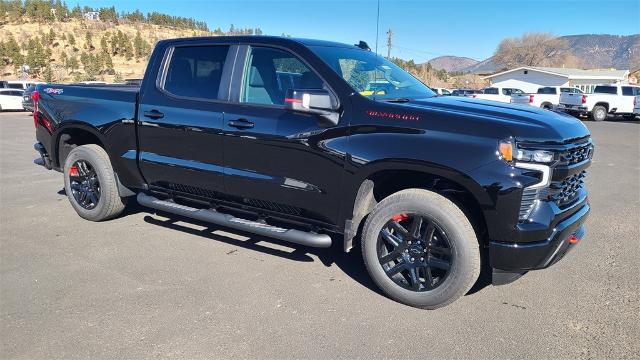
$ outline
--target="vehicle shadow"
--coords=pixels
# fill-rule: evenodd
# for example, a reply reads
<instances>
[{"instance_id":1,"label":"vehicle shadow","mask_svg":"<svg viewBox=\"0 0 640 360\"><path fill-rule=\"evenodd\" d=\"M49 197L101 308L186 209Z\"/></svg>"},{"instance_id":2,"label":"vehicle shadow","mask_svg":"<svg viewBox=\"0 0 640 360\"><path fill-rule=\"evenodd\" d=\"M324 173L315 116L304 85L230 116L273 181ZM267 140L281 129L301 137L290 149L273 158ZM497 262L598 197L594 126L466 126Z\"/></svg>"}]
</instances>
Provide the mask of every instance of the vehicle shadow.
<instances>
[{"instance_id":1,"label":"vehicle shadow","mask_svg":"<svg viewBox=\"0 0 640 360\"><path fill-rule=\"evenodd\" d=\"M334 264L355 281L373 292L383 295L371 279L366 271L359 248L353 250L349 253L342 252L342 241L335 241L331 247L326 249L309 247L249 233L172 214L158 211L154 213L166 219L160 219L150 214L143 217L144 221L150 224L164 227L168 229L182 232L231 245L236 247L279 257L294 261L307 262L314 262L314 255L324 266L328 267ZM200 226L205 229L192 228L189 224ZM239 235L240 239L236 236L226 236L219 231L233 235ZM281 245L273 248L267 244ZM141 212L148 212L148 209L141 209Z\"/></svg>"},{"instance_id":2,"label":"vehicle shadow","mask_svg":"<svg viewBox=\"0 0 640 360\"><path fill-rule=\"evenodd\" d=\"M359 245L355 246L351 252L345 253L342 248L342 242L335 238L331 247L325 249L308 247L229 228L171 214L156 210L156 214L165 218L164 220L150 215L144 217L145 222L172 230L179 231L235 246L244 249L281 257L292 261L313 262L315 256L324 266L328 267L334 264L355 281L377 294L384 295L371 279L364 265ZM483 261L486 256L486 252L481 255L484 265L477 281L466 295L472 295L491 284L491 277L492 271L487 261ZM219 230L236 235L240 235L244 240L236 237L221 235ZM280 249L262 245L260 243L281 245L286 249ZM198 225L205 228L201 230L180 223ZM140 208L135 212L144 212L148 209Z\"/></svg>"},{"instance_id":3,"label":"vehicle shadow","mask_svg":"<svg viewBox=\"0 0 640 360\"><path fill-rule=\"evenodd\" d=\"M362 257L359 244L356 238L352 252L345 253L342 248L342 241L334 236L332 246L326 249L309 247L302 245L287 242L213 224L157 210L153 210L139 205L134 199L130 199L121 217L142 213L146 213L143 219L150 224L164 227L171 230L182 232L245 249L279 257L294 261L307 262L315 261L311 255L315 256L324 266L329 267L334 264L355 281L377 294L384 295L371 279L366 270ZM487 254L485 250L481 255L483 266L477 281L466 295L472 295L491 284L491 277L492 271L486 260ZM291 250L285 250L262 245L260 243L280 245ZM241 239L237 237L221 235L220 230L230 234L239 235ZM205 228L200 230L180 223L196 225ZM63 188L56 193L66 196L65 188ZM166 219L162 219L152 216L155 214Z\"/></svg>"}]
</instances>

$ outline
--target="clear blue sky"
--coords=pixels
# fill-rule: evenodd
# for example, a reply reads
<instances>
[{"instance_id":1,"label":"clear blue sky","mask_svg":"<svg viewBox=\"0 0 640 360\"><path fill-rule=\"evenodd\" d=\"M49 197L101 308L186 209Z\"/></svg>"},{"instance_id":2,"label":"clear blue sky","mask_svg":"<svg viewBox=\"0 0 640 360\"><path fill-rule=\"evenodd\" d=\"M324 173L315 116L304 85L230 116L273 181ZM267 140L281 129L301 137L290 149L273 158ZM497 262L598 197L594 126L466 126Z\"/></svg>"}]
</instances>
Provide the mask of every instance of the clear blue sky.
<instances>
[{"instance_id":1,"label":"clear blue sky","mask_svg":"<svg viewBox=\"0 0 640 360\"><path fill-rule=\"evenodd\" d=\"M440 55L465 56L482 60L492 55L500 40L506 37L519 36L526 32L539 31L562 35L585 34L604 34L627 35L640 33L640 0L422 0L380 0L380 11L379 52L387 54L386 31L391 28L394 32L392 55L421 62ZM118 11L139 9L143 12L157 11L173 15L184 16L206 21L211 30L219 26L226 31L232 23L237 27L261 27L265 34L274 35L288 34L294 37L315 38L350 43L365 39L374 49L376 36L377 0L237 0L233 1L207 0L78 0L78 4L98 7L115 5ZM69 6L75 5L75 0L67 0Z\"/></svg>"}]
</instances>

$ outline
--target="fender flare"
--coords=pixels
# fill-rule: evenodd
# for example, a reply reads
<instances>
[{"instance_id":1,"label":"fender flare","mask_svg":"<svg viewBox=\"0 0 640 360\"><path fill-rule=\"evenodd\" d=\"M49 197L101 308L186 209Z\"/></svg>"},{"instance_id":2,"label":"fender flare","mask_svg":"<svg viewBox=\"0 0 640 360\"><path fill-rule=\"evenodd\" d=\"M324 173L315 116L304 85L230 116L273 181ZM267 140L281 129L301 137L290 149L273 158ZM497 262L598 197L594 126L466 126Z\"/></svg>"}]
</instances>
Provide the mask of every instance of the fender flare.
<instances>
[{"instance_id":1,"label":"fender flare","mask_svg":"<svg viewBox=\"0 0 640 360\"><path fill-rule=\"evenodd\" d=\"M346 187L344 206L342 211L345 227L343 249L347 253L353 246L353 242L362 221L373 209L378 203L374 196L375 183L370 179L377 173L388 170L405 170L418 172L442 178L454 183L467 190L482 209L483 204L489 204L493 202L480 184L475 181L468 175L455 169L441 165L433 164L402 161L376 161L359 170L355 182ZM348 196L354 192L356 196ZM356 184L358 186L355 192Z\"/></svg>"},{"instance_id":2,"label":"fender flare","mask_svg":"<svg viewBox=\"0 0 640 360\"><path fill-rule=\"evenodd\" d=\"M69 121L64 123L57 129L52 137L53 139L51 146L52 157L55 162L54 164L60 169L63 165L59 163L60 147L60 142L63 136L68 130L72 130L76 129L88 132L94 136L100 141L100 145L104 148L108 155L109 154L109 150L107 146L106 138L100 132L98 129L90 125L88 125L84 122Z\"/></svg>"}]
</instances>

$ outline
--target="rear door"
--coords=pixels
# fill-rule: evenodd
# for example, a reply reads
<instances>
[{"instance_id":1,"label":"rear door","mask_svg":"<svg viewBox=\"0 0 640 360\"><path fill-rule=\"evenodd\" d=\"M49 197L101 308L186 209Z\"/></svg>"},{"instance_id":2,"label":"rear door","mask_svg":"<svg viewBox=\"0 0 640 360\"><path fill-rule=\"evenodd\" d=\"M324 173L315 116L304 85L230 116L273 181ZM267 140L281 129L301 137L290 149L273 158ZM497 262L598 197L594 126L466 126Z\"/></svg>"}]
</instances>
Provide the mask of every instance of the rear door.
<instances>
[{"instance_id":1,"label":"rear door","mask_svg":"<svg viewBox=\"0 0 640 360\"><path fill-rule=\"evenodd\" d=\"M292 112L285 109L284 104L287 89L330 89L315 71L297 56L287 50L263 46L246 46L240 51L233 81L232 99L225 112L224 131L225 188L227 193L243 204L335 225L339 205L339 192L347 142L346 126L322 127L316 116Z\"/></svg>"},{"instance_id":2,"label":"rear door","mask_svg":"<svg viewBox=\"0 0 640 360\"><path fill-rule=\"evenodd\" d=\"M228 89L231 71L238 46L221 44L199 45L177 45L166 49L155 84L146 84L143 92L139 110L139 162L141 171L146 181L152 186L187 194L208 197L216 197L218 192L223 192L223 104L228 100Z\"/></svg>"}]
</instances>

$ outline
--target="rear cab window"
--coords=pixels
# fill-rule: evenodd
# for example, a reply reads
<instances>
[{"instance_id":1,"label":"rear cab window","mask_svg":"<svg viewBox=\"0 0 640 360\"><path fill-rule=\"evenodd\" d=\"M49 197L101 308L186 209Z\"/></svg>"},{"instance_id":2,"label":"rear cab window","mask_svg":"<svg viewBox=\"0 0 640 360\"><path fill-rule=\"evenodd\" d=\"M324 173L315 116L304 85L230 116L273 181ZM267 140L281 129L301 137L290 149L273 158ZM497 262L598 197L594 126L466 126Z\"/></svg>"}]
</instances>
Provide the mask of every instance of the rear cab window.
<instances>
[{"instance_id":1,"label":"rear cab window","mask_svg":"<svg viewBox=\"0 0 640 360\"><path fill-rule=\"evenodd\" d=\"M623 86L622 89L622 95L625 96L635 96L639 94L638 88L629 86Z\"/></svg>"},{"instance_id":2,"label":"rear cab window","mask_svg":"<svg viewBox=\"0 0 640 360\"><path fill-rule=\"evenodd\" d=\"M213 100L217 99L222 77L222 73L229 48L227 45L213 45L209 46L182 46L174 48L167 69L162 89L169 94L180 97L209 100Z\"/></svg>"},{"instance_id":3,"label":"rear cab window","mask_svg":"<svg viewBox=\"0 0 640 360\"><path fill-rule=\"evenodd\" d=\"M486 94L499 95L498 88L487 88L485 89L484 89L483 93Z\"/></svg>"},{"instance_id":4,"label":"rear cab window","mask_svg":"<svg viewBox=\"0 0 640 360\"><path fill-rule=\"evenodd\" d=\"M522 90L514 88L506 88L502 90L502 94L505 95L509 96L515 94L522 94L524 93Z\"/></svg>"},{"instance_id":5,"label":"rear cab window","mask_svg":"<svg viewBox=\"0 0 640 360\"><path fill-rule=\"evenodd\" d=\"M606 94L612 94L616 95L617 93L617 87L613 86L604 86L598 85L600 86L596 86L593 92L593 93Z\"/></svg>"},{"instance_id":6,"label":"rear cab window","mask_svg":"<svg viewBox=\"0 0 640 360\"><path fill-rule=\"evenodd\" d=\"M554 95L557 94L556 88L552 87L541 87L543 88L539 88L537 93L540 94L550 94Z\"/></svg>"}]
</instances>

